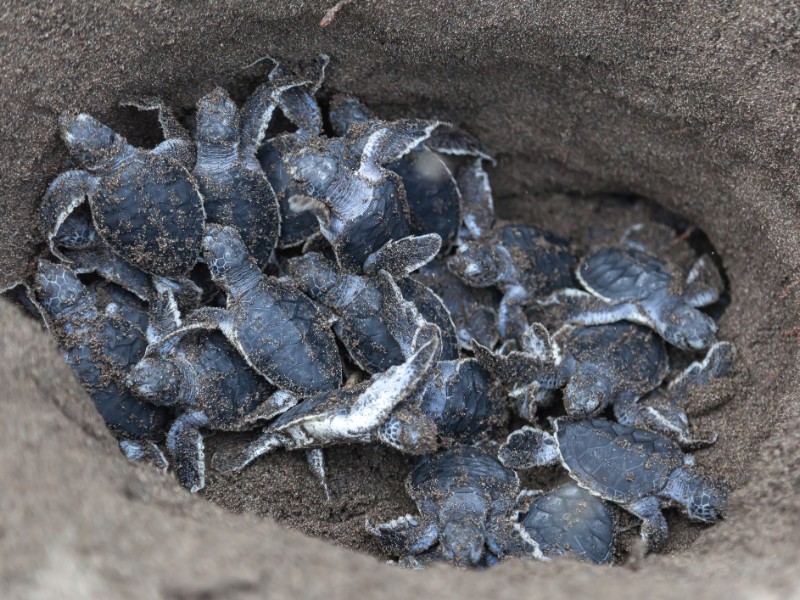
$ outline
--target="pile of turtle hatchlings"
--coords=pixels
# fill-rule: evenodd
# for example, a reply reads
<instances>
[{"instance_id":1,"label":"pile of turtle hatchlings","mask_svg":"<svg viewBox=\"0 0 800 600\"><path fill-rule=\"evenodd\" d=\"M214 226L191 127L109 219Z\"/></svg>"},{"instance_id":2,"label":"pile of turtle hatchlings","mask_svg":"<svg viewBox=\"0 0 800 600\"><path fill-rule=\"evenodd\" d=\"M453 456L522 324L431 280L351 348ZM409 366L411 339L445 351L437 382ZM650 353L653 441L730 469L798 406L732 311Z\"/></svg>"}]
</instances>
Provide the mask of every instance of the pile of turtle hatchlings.
<instances>
[{"instance_id":1,"label":"pile of turtle hatchlings","mask_svg":"<svg viewBox=\"0 0 800 600\"><path fill-rule=\"evenodd\" d=\"M222 88L199 100L192 134L159 99L141 99L134 106L157 111L165 141L149 151L137 148L86 113L63 115L61 134L79 170L64 171L49 187L41 208L54 261L40 260L32 282L22 286L127 456L169 468L191 493L204 488L206 468L233 473L270 451L303 450L327 495L323 449L338 444L385 444L416 459L406 486L420 513L366 526L402 564L415 567L440 558L462 566L490 566L509 556L542 559L567 553L599 564L613 561L619 508L641 520L641 535L649 549L658 549L669 535L662 509L677 506L693 521L713 522L725 516L727 487L696 472L687 450L712 444L717 436L693 434L684 409L692 393L730 371L736 354L731 343L715 341L716 322L698 309L717 302L725 284L708 255L677 262L667 256L684 242L666 226L645 222L580 258L568 241L535 226L495 220L486 166L493 161L472 137L448 123L416 119L383 121L353 97L333 97L325 119L315 98L329 59L322 55L295 74L279 63L240 109ZM205 459L203 434L213 430L261 432L248 446ZM517 470L560 467L568 483L543 491L521 490ZM688 369L670 373L667 345L687 353ZM533 308L550 326L528 321ZM507 436L510 422L528 423Z\"/></svg>"}]
</instances>

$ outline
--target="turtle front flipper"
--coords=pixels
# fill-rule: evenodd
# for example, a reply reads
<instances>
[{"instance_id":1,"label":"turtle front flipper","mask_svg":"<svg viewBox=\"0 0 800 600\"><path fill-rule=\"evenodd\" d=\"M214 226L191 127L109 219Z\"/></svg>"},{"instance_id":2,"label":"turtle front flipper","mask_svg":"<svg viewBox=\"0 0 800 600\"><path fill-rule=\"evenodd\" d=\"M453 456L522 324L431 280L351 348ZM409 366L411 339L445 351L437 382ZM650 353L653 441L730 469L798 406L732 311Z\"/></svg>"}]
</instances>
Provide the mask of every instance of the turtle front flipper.
<instances>
[{"instance_id":1,"label":"turtle front flipper","mask_svg":"<svg viewBox=\"0 0 800 600\"><path fill-rule=\"evenodd\" d=\"M531 558L541 560L545 558L537 542L532 539L522 524L505 519L493 522L487 533L486 542L487 546L494 556L500 559L510 556L522 558Z\"/></svg>"},{"instance_id":2,"label":"turtle front flipper","mask_svg":"<svg viewBox=\"0 0 800 600\"><path fill-rule=\"evenodd\" d=\"M716 266L708 255L703 255L697 260L688 273L686 280L686 290L682 298L690 305L697 308L713 304L719 299L724 289L724 282L720 273Z\"/></svg>"},{"instance_id":3,"label":"turtle front flipper","mask_svg":"<svg viewBox=\"0 0 800 600\"><path fill-rule=\"evenodd\" d=\"M668 393L676 402L685 403L693 389L709 385L712 381L728 374L733 368L736 358L736 348L731 342L723 341L716 343L710 348L702 361L696 361L691 364L675 379L671 382L668 388Z\"/></svg>"},{"instance_id":4,"label":"turtle front flipper","mask_svg":"<svg viewBox=\"0 0 800 600\"><path fill-rule=\"evenodd\" d=\"M284 91L279 97L279 105L285 117L297 127L296 136L303 138L312 138L322 133L323 119L319 106L314 98L314 94L320 89L325 77L325 72L330 61L330 57L326 54L322 53L303 67L301 79L307 82L303 86L293 87ZM279 81L284 78L288 79L288 75L282 64L276 61L275 66L269 77L271 81Z\"/></svg>"},{"instance_id":5,"label":"turtle front flipper","mask_svg":"<svg viewBox=\"0 0 800 600\"><path fill-rule=\"evenodd\" d=\"M362 148L360 167L357 174L373 184L380 182L384 175L383 165L398 160L429 138L434 130L444 123L437 121L431 121L416 119L407 119L390 122L373 122L367 125L355 128L360 133L365 132L355 143Z\"/></svg>"},{"instance_id":6,"label":"turtle front flipper","mask_svg":"<svg viewBox=\"0 0 800 600\"><path fill-rule=\"evenodd\" d=\"M291 81L284 78L277 78L268 81L259 86L247 99L241 110L241 126L239 139L243 150L254 155L263 141L270 121L275 110L279 105L282 94L288 90L306 85L313 82L303 80Z\"/></svg>"},{"instance_id":7,"label":"turtle front flipper","mask_svg":"<svg viewBox=\"0 0 800 600\"><path fill-rule=\"evenodd\" d=\"M388 553L403 558L423 553L431 548L437 543L439 536L439 529L434 519L425 516L415 517L409 514L387 522L374 525L368 516L365 525L367 531L377 538L384 547Z\"/></svg>"},{"instance_id":8,"label":"turtle front flipper","mask_svg":"<svg viewBox=\"0 0 800 600\"><path fill-rule=\"evenodd\" d=\"M167 448L173 460L176 476L183 487L194 493L205 487L205 457L204 444L200 427L208 425L208 419L201 413L195 412L181 414L173 424L167 435Z\"/></svg>"},{"instance_id":9,"label":"turtle front flipper","mask_svg":"<svg viewBox=\"0 0 800 600\"><path fill-rule=\"evenodd\" d=\"M257 458L281 448L294 449L293 440L288 436L278 432L267 431L247 446L244 451L224 452L217 452L212 459L212 465L215 470L224 473L236 472L243 469Z\"/></svg>"},{"instance_id":10,"label":"turtle front flipper","mask_svg":"<svg viewBox=\"0 0 800 600\"><path fill-rule=\"evenodd\" d=\"M95 193L98 181L97 177L85 170L71 170L60 174L49 186L40 206L40 213L52 254L69 263L69 258L63 255L60 250L62 245L74 248L84 248L92 245L96 232L89 216L72 220L71 226L62 232L62 228L79 206L85 203L89 197Z\"/></svg>"},{"instance_id":11,"label":"turtle front flipper","mask_svg":"<svg viewBox=\"0 0 800 600\"><path fill-rule=\"evenodd\" d=\"M483 158L477 158L471 164L460 171L457 178L457 183L462 195L462 226L459 232L459 240L476 240L490 230L494 222L494 211L492 190L488 175L483 167Z\"/></svg>"},{"instance_id":12,"label":"turtle front flipper","mask_svg":"<svg viewBox=\"0 0 800 600\"><path fill-rule=\"evenodd\" d=\"M403 278L425 265L435 258L442 246L442 238L436 233L417 236L410 236L397 240L391 240L378 250L369 255L363 266L365 274L376 274L383 269L397 279Z\"/></svg>"},{"instance_id":13,"label":"turtle front flipper","mask_svg":"<svg viewBox=\"0 0 800 600\"><path fill-rule=\"evenodd\" d=\"M686 413L669 395L657 390L641 399L630 397L620 397L614 400L613 407L614 415L617 421L622 424L659 433L675 440L684 449L699 449L714 444L717 439L716 433L696 434L692 433Z\"/></svg>"},{"instance_id":14,"label":"turtle front flipper","mask_svg":"<svg viewBox=\"0 0 800 600\"><path fill-rule=\"evenodd\" d=\"M648 496L636 502L621 506L626 510L637 517L642 520L640 534L645 543L648 552L658 550L664 543L667 539L669 533L666 519L661 511L660 503L658 498L654 496Z\"/></svg>"},{"instance_id":15,"label":"turtle front flipper","mask_svg":"<svg viewBox=\"0 0 800 600\"><path fill-rule=\"evenodd\" d=\"M560 455L556 440L551 434L529 426L525 426L509 435L505 443L500 448L498 454L499 461L506 467L514 469L526 469L556 465L560 463Z\"/></svg>"},{"instance_id":16,"label":"turtle front flipper","mask_svg":"<svg viewBox=\"0 0 800 600\"><path fill-rule=\"evenodd\" d=\"M194 166L196 155L196 149L188 130L180 123L174 112L159 96L147 96L127 100L121 103L121 106L130 106L142 111L157 111L159 123L165 140L153 149L152 153L164 156L169 156L179 161L190 172Z\"/></svg>"}]
</instances>

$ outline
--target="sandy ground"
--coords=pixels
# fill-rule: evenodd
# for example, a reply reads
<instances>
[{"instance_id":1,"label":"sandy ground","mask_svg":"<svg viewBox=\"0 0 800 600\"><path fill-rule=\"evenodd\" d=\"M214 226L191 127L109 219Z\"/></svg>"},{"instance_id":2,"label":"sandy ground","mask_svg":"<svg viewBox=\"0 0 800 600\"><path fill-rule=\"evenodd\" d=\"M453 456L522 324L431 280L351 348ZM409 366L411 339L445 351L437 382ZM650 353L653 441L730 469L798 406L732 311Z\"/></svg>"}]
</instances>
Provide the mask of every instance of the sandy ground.
<instances>
[{"instance_id":1,"label":"sandy ground","mask_svg":"<svg viewBox=\"0 0 800 600\"><path fill-rule=\"evenodd\" d=\"M132 112L116 105L129 96L157 93L184 110L217 83L243 92L259 73L241 69L266 53L294 61L324 50L333 56L327 89L354 93L387 115L440 112L480 137L500 161L491 174L501 215L541 224L566 234L617 227L634 216L602 198L605 194L638 194L663 204L706 231L723 260L732 300L722 316L720 337L736 342L741 360L734 379L718 392L726 407L697 411L698 425L720 432L720 442L697 456L702 465L735 485L729 520L712 528L689 527L677 520L669 554L633 561L625 568L596 568L559 561L547 565L513 562L484 573L463 573L442 566L421 574L387 567L358 551L373 550L361 528L364 516L391 517L412 507L401 491L407 460L385 449L347 448L329 455L334 501L326 506L300 455L285 454L262 460L230 482L212 475L204 495L243 515L234 515L198 496L188 496L167 476L125 463L49 339L10 305L0 303L0 586L5 597L109 597L228 598L265 596L349 597L367 591L378 597L514 597L534 593L549 597L676 597L784 597L800 588L800 441L795 337L783 334L797 324L796 294L784 288L798 278L798 83L800 79L800 12L789 2L685 3L648 8L594 6L583 2L355 2L345 5L326 29L318 24L333 2L219 2L204 4L132 1L111 9L104 3L11 3L0 17L2 119L0 123L0 285L24 275L42 240L36 213L40 197L66 158L55 127L58 114L68 108L90 109L136 141L149 141ZM323 537L356 552L309 538L259 515ZM210 451L231 439L218 436L209 441Z\"/></svg>"}]
</instances>

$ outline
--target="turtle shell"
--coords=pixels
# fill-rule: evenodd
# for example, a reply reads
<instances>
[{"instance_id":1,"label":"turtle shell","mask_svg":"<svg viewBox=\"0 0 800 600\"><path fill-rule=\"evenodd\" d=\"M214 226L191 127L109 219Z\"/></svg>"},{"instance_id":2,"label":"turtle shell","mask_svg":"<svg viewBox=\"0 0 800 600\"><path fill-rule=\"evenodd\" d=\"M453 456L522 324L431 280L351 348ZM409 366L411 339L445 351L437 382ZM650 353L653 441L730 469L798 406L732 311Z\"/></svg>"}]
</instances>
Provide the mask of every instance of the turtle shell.
<instances>
[{"instance_id":1,"label":"turtle shell","mask_svg":"<svg viewBox=\"0 0 800 600\"><path fill-rule=\"evenodd\" d=\"M180 277L186 274L196 262L200 251L205 218L202 198L191 175L176 161L168 157L139 152L134 154L100 179L97 191L90 199L95 224L99 233L114 251L134 266L147 272L167 277Z\"/></svg>"},{"instance_id":2,"label":"turtle shell","mask_svg":"<svg viewBox=\"0 0 800 600\"><path fill-rule=\"evenodd\" d=\"M496 228L493 234L497 243L507 250L522 279L522 283L530 296L536 297L548 294L556 290L572 287L572 271L577 260L572 252L568 241L548 231L536 227L517 224L506 224Z\"/></svg>"},{"instance_id":3,"label":"turtle shell","mask_svg":"<svg viewBox=\"0 0 800 600\"><path fill-rule=\"evenodd\" d=\"M556 424L556 438L564 465L578 484L605 499L622 504L627 504L656 493L664 488L671 473L683 464L683 454L676 443L658 434L603 419L572 421L557 419Z\"/></svg>"},{"instance_id":4,"label":"turtle shell","mask_svg":"<svg viewBox=\"0 0 800 600\"><path fill-rule=\"evenodd\" d=\"M278 245L281 248L293 247L302 243L319 231L319 224L316 216L308 210L297 210L299 204L292 198L299 198L305 195L305 190L290 177L284 165L282 157L298 148L299 141L291 134L285 134L266 141L257 152L257 158L279 202L281 223Z\"/></svg>"},{"instance_id":5,"label":"turtle shell","mask_svg":"<svg viewBox=\"0 0 800 600\"><path fill-rule=\"evenodd\" d=\"M578 278L587 291L603 299L610 301L638 301L646 299L656 294L674 293L678 295L682 293L681 283L674 270L668 263L638 250L630 248L621 249L608 247L600 250L582 260L577 271Z\"/></svg>"},{"instance_id":6,"label":"turtle shell","mask_svg":"<svg viewBox=\"0 0 800 600\"><path fill-rule=\"evenodd\" d=\"M409 208L411 229L414 234L438 233L442 239L442 250L447 251L457 236L461 221L461 195L452 174L446 164L437 154L426 148L422 148L410 152L401 159L385 165L402 179Z\"/></svg>"},{"instance_id":7,"label":"turtle shell","mask_svg":"<svg viewBox=\"0 0 800 600\"><path fill-rule=\"evenodd\" d=\"M614 324L586 327L564 327L556 334L555 339L559 345L563 349L579 363L591 363L609 377L615 384L614 389L618 392L629 392L637 395L641 395L652 390L661 384L667 373L669 367L667 351L661 338L649 328L639 325L626 322L619 322Z\"/></svg>"},{"instance_id":8,"label":"turtle shell","mask_svg":"<svg viewBox=\"0 0 800 600\"><path fill-rule=\"evenodd\" d=\"M198 407L209 419L212 426L224 427L240 421L260 406L275 389L262 377L255 372L229 343L223 334L217 331L204 332L193 332L186 340L182 340L178 350L199 376L201 386L197 400Z\"/></svg>"},{"instance_id":9,"label":"turtle shell","mask_svg":"<svg viewBox=\"0 0 800 600\"><path fill-rule=\"evenodd\" d=\"M497 315L494 307L496 303L491 288L476 288L466 285L446 267L446 263L436 259L415 273L411 277L429 287L443 302L455 327L457 339L462 348L471 350L471 339L475 339L482 345L490 348L494 347L498 337L497 326Z\"/></svg>"},{"instance_id":10,"label":"turtle shell","mask_svg":"<svg viewBox=\"0 0 800 600\"><path fill-rule=\"evenodd\" d=\"M261 267L267 263L278 239L281 219L275 193L257 163L251 159L250 164L237 161L227 169L220 170L216 165L203 163L204 168L200 168L200 162L195 170L200 190L203 196L207 222L231 226L239 232L249 252Z\"/></svg>"},{"instance_id":11,"label":"turtle shell","mask_svg":"<svg viewBox=\"0 0 800 600\"><path fill-rule=\"evenodd\" d=\"M561 486L547 494L537 498L521 521L527 532L537 543L545 556L556 556L568 554L599 564L611 562L615 537L613 512L605 502L575 484L570 483Z\"/></svg>"},{"instance_id":12,"label":"turtle shell","mask_svg":"<svg viewBox=\"0 0 800 600\"><path fill-rule=\"evenodd\" d=\"M294 287L263 277L256 285L228 304L233 314L235 337L241 351L251 365L271 382L283 389L306 395L339 387L341 383L342 365L335 339L322 314L311 301Z\"/></svg>"},{"instance_id":13,"label":"turtle shell","mask_svg":"<svg viewBox=\"0 0 800 600\"><path fill-rule=\"evenodd\" d=\"M494 428L502 424L507 416L501 401L493 395L491 381L485 370L473 358L456 361L443 361L437 364L433 377L422 396L420 403L422 410L435 421L440 436L448 440L466 444L473 443Z\"/></svg>"},{"instance_id":14,"label":"turtle shell","mask_svg":"<svg viewBox=\"0 0 800 600\"><path fill-rule=\"evenodd\" d=\"M462 490L477 489L488 496L497 510L502 511L507 503L509 509L519 488L519 479L514 471L505 467L494 457L475 447L469 446L456 446L448 450L422 458L409 477L409 485L416 500L428 497L438 498Z\"/></svg>"}]
</instances>

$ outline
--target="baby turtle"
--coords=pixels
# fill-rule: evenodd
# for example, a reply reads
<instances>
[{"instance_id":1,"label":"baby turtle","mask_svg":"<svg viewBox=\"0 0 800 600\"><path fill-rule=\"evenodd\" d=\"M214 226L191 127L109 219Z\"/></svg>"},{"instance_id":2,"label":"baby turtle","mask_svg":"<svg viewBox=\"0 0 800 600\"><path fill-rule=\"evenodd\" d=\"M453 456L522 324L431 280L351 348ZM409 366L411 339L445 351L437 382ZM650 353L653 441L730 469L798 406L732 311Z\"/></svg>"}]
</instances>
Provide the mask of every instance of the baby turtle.
<instances>
[{"instance_id":1,"label":"baby turtle","mask_svg":"<svg viewBox=\"0 0 800 600\"><path fill-rule=\"evenodd\" d=\"M292 180L286 169L284 159L321 135L323 127L323 116L314 96L323 82L329 57L323 54L304 68L301 76L293 79L304 83L286 89L278 98L280 111L297 128L294 132L281 133L265 141L258 150L257 155L259 162L279 201L281 218L281 229L278 247L283 248L298 246L319 231L319 224L314 214L308 210L310 205L301 186ZM273 59L274 65L268 79L275 85L291 82L293 78L284 65Z\"/></svg>"},{"instance_id":2,"label":"baby turtle","mask_svg":"<svg viewBox=\"0 0 800 600\"><path fill-rule=\"evenodd\" d=\"M441 299L450 315L453 322L460 347L466 350L471 350L471 342L473 338L481 345L492 349L498 342L497 315L492 290L485 288L477 288L466 285L460 279L450 272L443 260L435 259L411 275L412 279L426 286Z\"/></svg>"},{"instance_id":3,"label":"baby turtle","mask_svg":"<svg viewBox=\"0 0 800 600\"><path fill-rule=\"evenodd\" d=\"M290 395L274 393L276 389L249 367L221 333L214 331L180 331L180 317L174 310L175 303L168 289L161 288L159 298L161 306L155 308L163 322L158 326L160 338L150 343L144 358L135 365L127 377L126 384L135 394L153 404L175 410L178 414L167 435L167 447L180 483L193 493L205 486L204 444L201 429L240 431L254 428L262 421L271 419L293 406Z\"/></svg>"},{"instance_id":4,"label":"baby turtle","mask_svg":"<svg viewBox=\"0 0 800 600\"><path fill-rule=\"evenodd\" d=\"M380 441L393 442L382 438L381 427L398 404L415 394L426 379L439 351L439 335L434 326L424 325L414 336L414 351L406 362L374 375L368 380L350 387L318 393L305 399L288 410L266 427L263 433L242 452L231 456L218 453L215 457L215 467L223 471L240 471L258 457L281 448L288 450L315 450L309 460L321 478L327 494L321 448L334 445ZM435 432L426 432L426 437L415 441L423 448L419 453L423 453L435 447Z\"/></svg>"},{"instance_id":5,"label":"baby turtle","mask_svg":"<svg viewBox=\"0 0 800 600\"><path fill-rule=\"evenodd\" d=\"M35 293L48 329L55 335L63 356L89 394L96 408L110 429L121 439L120 446L129 457L137 459L150 454L158 463L167 464L154 442L163 438L169 416L168 410L138 399L121 385L125 376L142 357L147 347L144 332L117 315L113 310L100 313L90 292L69 268L40 259L35 280Z\"/></svg>"},{"instance_id":6,"label":"baby turtle","mask_svg":"<svg viewBox=\"0 0 800 600\"><path fill-rule=\"evenodd\" d=\"M206 307L196 310L184 323L183 328L218 329L223 333L254 370L280 389L304 395L337 388L341 385L342 373L341 359L327 319L315 304L294 287L276 279L262 274L255 262L248 255L243 240L235 230L229 227L209 224L203 240L203 253L212 278L227 294L227 308Z\"/></svg>"},{"instance_id":7,"label":"baby turtle","mask_svg":"<svg viewBox=\"0 0 800 600\"><path fill-rule=\"evenodd\" d=\"M347 272L360 273L366 260L391 240L399 240L409 235L408 207L401 179L395 174L382 166L401 157L423 142L440 123L436 121L403 120L394 122L372 121L354 126L346 138L322 139L290 155L286 160L289 174L296 180L306 185L307 194L313 199L312 208L319 221L321 233L332 244L338 265Z\"/></svg>"},{"instance_id":8,"label":"baby turtle","mask_svg":"<svg viewBox=\"0 0 800 600\"><path fill-rule=\"evenodd\" d=\"M699 350L707 348L714 343L717 327L712 318L699 311L698 307L708 306L718 300L722 291L722 279L708 256L700 257L687 275L676 266L636 249L607 247L595 252L582 260L577 270L577 278L589 294L574 290L565 290L558 292L546 300L544 304L564 304L567 308L569 323L585 325L597 325L626 320L645 325L653 329L669 343L684 350Z\"/></svg>"},{"instance_id":9,"label":"baby turtle","mask_svg":"<svg viewBox=\"0 0 800 600\"><path fill-rule=\"evenodd\" d=\"M602 500L591 493L572 483L567 483L535 499L527 512L520 518L520 522L533 540L537 542L544 556L549 557L568 555L598 564L611 563L615 541L615 518L612 509Z\"/></svg>"},{"instance_id":10,"label":"baby turtle","mask_svg":"<svg viewBox=\"0 0 800 600\"><path fill-rule=\"evenodd\" d=\"M401 557L402 561L411 566L423 566L420 561L441 558L462 567L492 566L509 555L542 558L541 551L522 526L510 517L519 489L519 479L516 473L500 464L494 457L475 447L458 446L449 450L422 458L407 480L406 488L419 509L419 517L408 515L374 526L368 517L366 524L367 530L378 538L389 553Z\"/></svg>"},{"instance_id":11,"label":"baby turtle","mask_svg":"<svg viewBox=\"0 0 800 600\"><path fill-rule=\"evenodd\" d=\"M458 253L448 259L448 267L468 285L481 288L496 285L504 294L500 305L498 323L500 335L505 338L520 336L527 323L523 310L524 306L559 289L573 285L571 272L576 260L566 240L536 227L518 224L499 224L478 240L465 242L459 248Z\"/></svg>"},{"instance_id":12,"label":"baby turtle","mask_svg":"<svg viewBox=\"0 0 800 600\"><path fill-rule=\"evenodd\" d=\"M185 165L180 162L182 142L176 144L165 130L167 140L153 150L141 150L127 143L124 138L86 113L76 115L64 114L60 121L62 136L71 153L86 170L64 172L52 183L41 207L45 223L57 223L88 199L96 230L113 252L135 267L149 273L176 278L185 275L195 263L199 253L205 217L202 197L193 178Z\"/></svg>"},{"instance_id":13,"label":"baby turtle","mask_svg":"<svg viewBox=\"0 0 800 600\"><path fill-rule=\"evenodd\" d=\"M197 102L197 122L195 134L197 142L197 160L194 171L204 198L207 222L234 227L242 237L250 253L261 267L267 263L280 235L281 215L277 197L256 156L272 116L285 94L295 97L297 88L306 84L276 77L273 72L268 81L255 90L240 111L225 90L218 88Z\"/></svg>"},{"instance_id":14,"label":"baby turtle","mask_svg":"<svg viewBox=\"0 0 800 600\"><path fill-rule=\"evenodd\" d=\"M386 319L398 311L397 301L403 302L402 296L398 297L388 289L395 284L384 281L384 276L365 276L349 274L340 270L333 261L318 253L311 252L301 256L289 259L286 264L287 270L294 283L307 295L332 311L338 317L332 328L358 367L369 373L376 373L403 362L406 358L400 345L389 332L390 327ZM453 358L453 349L451 345L447 358Z\"/></svg>"},{"instance_id":15,"label":"baby turtle","mask_svg":"<svg viewBox=\"0 0 800 600\"><path fill-rule=\"evenodd\" d=\"M441 237L443 250L448 251L456 241L463 220L465 231L476 233L491 227L494 217L491 191L482 162L491 158L480 150L477 141L454 127L448 126L439 128L432 133L428 141L420 145L401 158L387 164L386 168L396 173L402 180L410 212L410 225L413 232L419 235L435 233ZM345 136L354 125L377 119L374 113L356 98L339 95L331 102L330 121L337 136ZM457 182L450 167L442 158L441 154L473 157L474 161L461 169Z\"/></svg>"},{"instance_id":16,"label":"baby turtle","mask_svg":"<svg viewBox=\"0 0 800 600\"><path fill-rule=\"evenodd\" d=\"M691 520L709 523L722 519L727 511L727 490L724 485L694 472L690 467L694 462L692 457L684 454L675 442L659 434L602 419L572 421L559 417L554 422L554 435L527 426L511 434L499 452L500 461L509 468L524 469L561 464L576 483L598 497L617 504L643 521L641 535L649 549L658 549L668 537L667 522L660 509L669 506L681 508Z\"/></svg>"},{"instance_id":17,"label":"baby turtle","mask_svg":"<svg viewBox=\"0 0 800 600\"><path fill-rule=\"evenodd\" d=\"M383 427L383 438L396 440L393 446L403 452L410 454L418 453L416 447L406 447L403 440L416 440L422 438L427 430L435 430L439 448L446 448L456 444L472 444L483 440L505 424L508 418L508 408L500 387L495 385L487 373L474 358L456 360L445 360L437 363L428 382L421 391L393 414Z\"/></svg>"}]
</instances>

